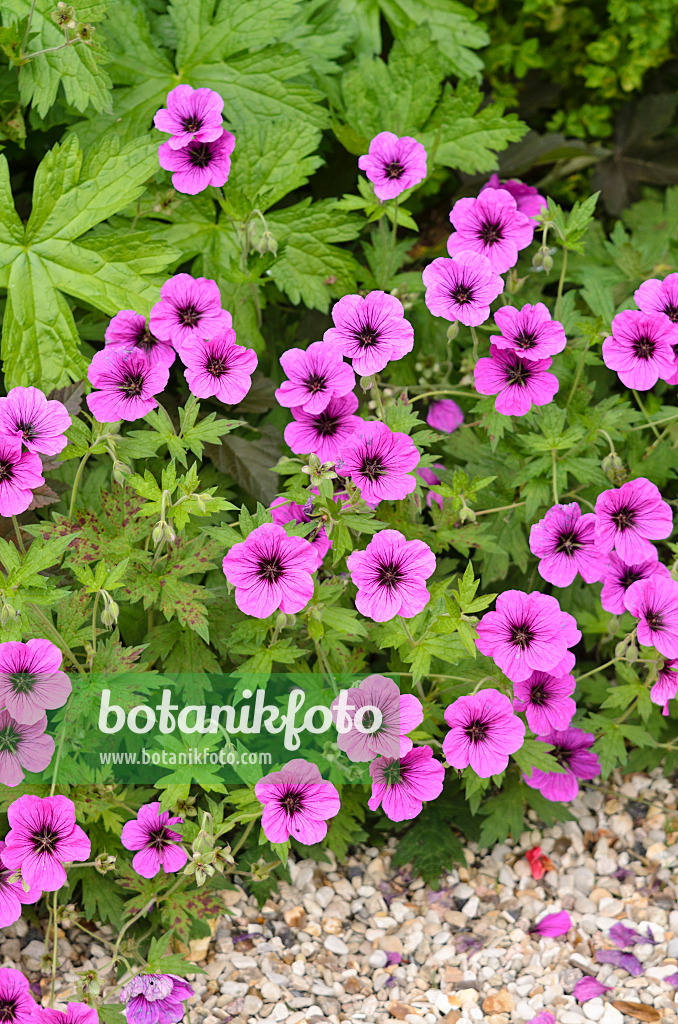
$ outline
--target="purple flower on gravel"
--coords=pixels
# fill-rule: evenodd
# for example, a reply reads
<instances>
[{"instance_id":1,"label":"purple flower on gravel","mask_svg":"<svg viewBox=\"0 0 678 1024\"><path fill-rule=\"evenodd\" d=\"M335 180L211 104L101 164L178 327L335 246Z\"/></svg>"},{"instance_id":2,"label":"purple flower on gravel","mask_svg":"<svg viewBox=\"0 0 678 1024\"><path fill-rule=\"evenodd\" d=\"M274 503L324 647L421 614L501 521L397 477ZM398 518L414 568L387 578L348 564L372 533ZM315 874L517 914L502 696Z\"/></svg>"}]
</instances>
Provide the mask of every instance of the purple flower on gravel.
<instances>
[{"instance_id":1,"label":"purple flower on gravel","mask_svg":"<svg viewBox=\"0 0 678 1024\"><path fill-rule=\"evenodd\" d=\"M15 387L10 390L6 397L0 398L0 435L7 435L17 438L29 452L53 456L61 452L68 442L64 433L72 424L72 419L65 406L57 400L48 400L43 392L34 387Z\"/></svg>"},{"instance_id":2,"label":"purple flower on gravel","mask_svg":"<svg viewBox=\"0 0 678 1024\"><path fill-rule=\"evenodd\" d=\"M7 811L10 829L5 838L6 845L2 852L3 865L13 871L20 869L23 878L31 889L39 888L45 891L56 891L66 883L67 878L63 863L73 861L86 861L91 853L90 841L84 832L75 822L75 804L65 796L39 797L27 794L20 797L10 805Z\"/></svg>"},{"instance_id":3,"label":"purple flower on gravel","mask_svg":"<svg viewBox=\"0 0 678 1024\"><path fill-rule=\"evenodd\" d=\"M540 194L537 189L514 179L509 179L503 182L500 181L498 174L494 173L480 191L481 193L488 189L501 189L507 191L513 197L520 212L532 218L539 216L548 206L547 200Z\"/></svg>"},{"instance_id":4,"label":"purple flower on gravel","mask_svg":"<svg viewBox=\"0 0 678 1024\"><path fill-rule=\"evenodd\" d=\"M670 975L664 978L664 982L678 989L678 972L675 973Z\"/></svg>"},{"instance_id":5,"label":"purple flower on gravel","mask_svg":"<svg viewBox=\"0 0 678 1024\"><path fill-rule=\"evenodd\" d=\"M539 559L538 570L543 579L559 587L571 586L578 572L587 584L600 581L603 568L595 538L596 516L592 513L582 514L579 503L553 505L542 519L531 527L529 541L530 549Z\"/></svg>"},{"instance_id":6,"label":"purple flower on gravel","mask_svg":"<svg viewBox=\"0 0 678 1024\"><path fill-rule=\"evenodd\" d=\"M232 328L232 318L229 312L221 308L221 295L216 282L210 279L194 278L190 274L182 273L169 278L161 287L161 299L152 307L149 324L153 335L162 340L171 343L180 354L183 347L205 338L210 338Z\"/></svg>"},{"instance_id":7,"label":"purple flower on gravel","mask_svg":"<svg viewBox=\"0 0 678 1024\"><path fill-rule=\"evenodd\" d=\"M4 1024L34 1024L37 1006L30 992L28 981L20 971L12 968L0 968L0 1004Z\"/></svg>"},{"instance_id":8,"label":"purple flower on gravel","mask_svg":"<svg viewBox=\"0 0 678 1024\"><path fill-rule=\"evenodd\" d=\"M577 797L579 790L579 779L588 780L595 778L600 772L601 768L597 755L590 751L595 739L594 735L573 727L569 727L563 730L552 730L542 736L537 737L537 741L552 745L554 749L550 753L565 771L560 773L543 771L533 767L530 774L523 776L526 783L532 788L537 790L548 800L560 802L569 802Z\"/></svg>"},{"instance_id":9,"label":"purple flower on gravel","mask_svg":"<svg viewBox=\"0 0 678 1024\"><path fill-rule=\"evenodd\" d=\"M627 609L640 620L637 629L638 642L645 646L653 646L666 658L671 659L678 658L678 582L670 578L656 575L632 584L627 590L625 601Z\"/></svg>"},{"instance_id":10,"label":"purple flower on gravel","mask_svg":"<svg viewBox=\"0 0 678 1024\"><path fill-rule=\"evenodd\" d=\"M640 477L615 488L604 491L596 499L596 540L602 552L616 551L620 558L629 565L635 565L647 560L656 560L658 554L650 541L669 538L673 528L673 513L670 505L664 501L657 486L646 478Z\"/></svg>"},{"instance_id":11,"label":"purple flower on gravel","mask_svg":"<svg viewBox=\"0 0 678 1024\"><path fill-rule=\"evenodd\" d=\"M293 614L302 610L314 594L313 574L318 567L317 552L309 541L300 537L289 537L282 526L268 522L253 530L243 542L233 545L223 559L223 571L228 581L235 586L235 602L241 611L254 617L265 618L278 609L285 613Z\"/></svg>"},{"instance_id":12,"label":"purple flower on gravel","mask_svg":"<svg viewBox=\"0 0 678 1024\"><path fill-rule=\"evenodd\" d=\"M495 312L494 321L502 334L490 336L490 340L498 349L513 351L527 360L539 361L562 352L566 346L567 340L562 324L554 320L545 304L539 303L533 305L527 304L518 309L511 306L503 306Z\"/></svg>"},{"instance_id":13,"label":"purple flower on gravel","mask_svg":"<svg viewBox=\"0 0 678 1024\"><path fill-rule=\"evenodd\" d=\"M175 190L184 194L195 195L203 191L210 186L221 188L229 178L231 163L231 155L235 146L235 136L224 129L218 138L210 142L190 142L182 149L173 149L170 141L161 144L158 151L159 163L162 168L172 172L172 185Z\"/></svg>"},{"instance_id":14,"label":"purple flower on gravel","mask_svg":"<svg viewBox=\"0 0 678 1024\"><path fill-rule=\"evenodd\" d=\"M567 933L572 926L571 918L568 912L564 910L559 912L550 914L543 917L530 928L530 933L539 935L541 937L557 937Z\"/></svg>"},{"instance_id":15,"label":"purple flower on gravel","mask_svg":"<svg viewBox=\"0 0 678 1024\"><path fill-rule=\"evenodd\" d=\"M400 758L379 757L370 764L370 775L373 781L371 795L368 801L368 808L375 811L380 806L389 819L395 822L414 819L422 810L424 801L436 799L442 791L445 771L443 765L434 758L432 748L425 745L411 750Z\"/></svg>"},{"instance_id":16,"label":"purple flower on gravel","mask_svg":"<svg viewBox=\"0 0 678 1024\"><path fill-rule=\"evenodd\" d=\"M223 133L222 118L224 100L218 93L208 88L193 89L190 85L182 84L169 91L167 98L167 107L159 109L154 116L154 124L157 129L172 136L166 144L173 150L183 149L191 142L202 143L216 141Z\"/></svg>"},{"instance_id":17,"label":"purple flower on gravel","mask_svg":"<svg viewBox=\"0 0 678 1024\"><path fill-rule=\"evenodd\" d=\"M387 130L376 135L370 142L368 154L359 157L358 165L374 185L375 196L383 202L397 197L404 191L415 186L425 179L427 172L427 155L424 146L413 138L407 136L399 137Z\"/></svg>"},{"instance_id":18,"label":"purple flower on gravel","mask_svg":"<svg viewBox=\"0 0 678 1024\"><path fill-rule=\"evenodd\" d=\"M64 706L71 692L71 683L67 674L61 670L62 654L57 646L45 639L32 639L26 642L8 641L0 644L0 707L4 707L18 724L32 724L42 719L46 710L51 710Z\"/></svg>"},{"instance_id":19,"label":"purple flower on gravel","mask_svg":"<svg viewBox=\"0 0 678 1024\"><path fill-rule=\"evenodd\" d=\"M654 386L659 379L668 380L675 373L675 361L672 343L675 337L675 329L666 317L646 314L636 310L624 310L612 319L611 328L612 334L604 340L602 347L603 361L608 368L617 371L620 380L626 387L641 390L647 390Z\"/></svg>"},{"instance_id":20,"label":"purple flower on gravel","mask_svg":"<svg viewBox=\"0 0 678 1024\"><path fill-rule=\"evenodd\" d=\"M343 296L332 308L333 327L324 332L324 340L352 361L354 370L364 376L369 376L385 368L388 362L398 360L412 350L414 341L414 329L404 315L404 306L400 300L386 292L375 290L363 297L356 294Z\"/></svg>"},{"instance_id":21,"label":"purple flower on gravel","mask_svg":"<svg viewBox=\"0 0 678 1024\"><path fill-rule=\"evenodd\" d=\"M606 992L614 990L612 986L606 986L593 977L587 977L580 978L575 985L572 993L577 1001L581 1003L597 998Z\"/></svg>"},{"instance_id":22,"label":"purple flower on gravel","mask_svg":"<svg viewBox=\"0 0 678 1024\"><path fill-rule=\"evenodd\" d=\"M461 252L474 251L488 258L494 271L500 275L516 264L520 250L531 244L534 233L534 223L527 215L519 211L514 197L505 189L486 189L477 196L458 199L450 214L450 220L456 231L449 237L447 245L449 255L454 256Z\"/></svg>"},{"instance_id":23,"label":"purple flower on gravel","mask_svg":"<svg viewBox=\"0 0 678 1024\"><path fill-rule=\"evenodd\" d=\"M426 421L429 426L434 429L444 433L451 434L460 427L464 419L464 415L462 410L457 403L449 399L443 399L431 403L427 412Z\"/></svg>"},{"instance_id":24,"label":"purple flower on gravel","mask_svg":"<svg viewBox=\"0 0 678 1024\"><path fill-rule=\"evenodd\" d=\"M609 931L609 938L619 947L623 947L632 946L636 944L645 943L655 944L654 938L649 927L647 929L647 933L642 933L619 922L616 922Z\"/></svg>"},{"instance_id":25,"label":"purple flower on gravel","mask_svg":"<svg viewBox=\"0 0 678 1024\"><path fill-rule=\"evenodd\" d=\"M257 366L258 358L253 350L237 344L235 331L229 327L207 339L199 339L182 349L181 356L186 368L184 375L192 394L199 398L215 397L224 404L235 405L242 401L251 388L251 376Z\"/></svg>"},{"instance_id":26,"label":"purple flower on gravel","mask_svg":"<svg viewBox=\"0 0 678 1024\"><path fill-rule=\"evenodd\" d=\"M625 599L628 588L634 583L658 575L670 578L670 570L662 563L658 562L655 550L655 557L639 563L629 565L613 552L608 555L602 576L603 584L601 595L602 608L615 615L621 615L626 609Z\"/></svg>"},{"instance_id":27,"label":"purple flower on gravel","mask_svg":"<svg viewBox=\"0 0 678 1024\"><path fill-rule=\"evenodd\" d=\"M519 356L513 351L503 351L491 344L490 356L479 359L474 368L475 387L480 395L496 395L495 408L500 414L521 416L529 412L533 405L542 406L550 403L559 389L559 382L556 376L548 372L552 362L550 358L534 361Z\"/></svg>"},{"instance_id":28,"label":"purple flower on gravel","mask_svg":"<svg viewBox=\"0 0 678 1024\"><path fill-rule=\"evenodd\" d=\"M330 706L338 732L338 747L354 762L368 761L376 757L396 758L405 756L413 747L413 742L406 735L423 722L423 711L420 699L410 694L402 694L397 684L389 678L375 673L363 679L359 684L341 692ZM380 725L372 731L375 721L374 708L381 714ZM360 711L369 708L367 712Z\"/></svg>"},{"instance_id":29,"label":"purple flower on gravel","mask_svg":"<svg viewBox=\"0 0 678 1024\"><path fill-rule=\"evenodd\" d=\"M156 801L145 805L140 808L136 819L126 822L122 829L121 838L122 845L129 850L138 851L132 861L132 867L136 873L145 878L154 878L161 869L167 874L181 870L186 863L188 854L185 849L178 845L182 840L183 836L170 826L183 823L182 817L171 817L168 811L160 811L160 802Z\"/></svg>"},{"instance_id":30,"label":"purple flower on gravel","mask_svg":"<svg viewBox=\"0 0 678 1024\"><path fill-rule=\"evenodd\" d=\"M317 414L310 414L298 407L292 409L293 421L286 426L284 432L284 440L295 454L315 454L323 461L336 462L355 432L364 426L364 421L355 414L359 404L357 396L351 392L341 397L333 397L323 411Z\"/></svg>"},{"instance_id":31,"label":"purple flower on gravel","mask_svg":"<svg viewBox=\"0 0 678 1024\"><path fill-rule=\"evenodd\" d=\"M350 477L366 502L375 503L385 500L393 501L402 499L416 489L416 479L412 472L420 460L420 453L411 438L404 433L394 432L384 423L377 421L365 422L347 442L336 464L337 472L340 476Z\"/></svg>"},{"instance_id":32,"label":"purple flower on gravel","mask_svg":"<svg viewBox=\"0 0 678 1024\"><path fill-rule=\"evenodd\" d=\"M158 363L170 367L175 360L177 354L169 341L161 341L151 334L146 317L131 310L122 310L111 319L105 332L105 342L107 347L112 348L138 350L151 365Z\"/></svg>"},{"instance_id":33,"label":"purple flower on gravel","mask_svg":"<svg viewBox=\"0 0 678 1024\"><path fill-rule=\"evenodd\" d=\"M670 700L675 699L678 692L678 659L669 659L664 662L663 668L659 670L657 682L651 688L650 695L652 702L662 707L662 713L665 717L669 715L669 704Z\"/></svg>"},{"instance_id":34,"label":"purple flower on gravel","mask_svg":"<svg viewBox=\"0 0 678 1024\"><path fill-rule=\"evenodd\" d=\"M377 622L387 621L398 615L409 618L423 610L430 598L425 581L435 571L436 563L435 557L428 545L418 539L407 541L404 535L398 531L386 529L376 534L369 543L364 551L353 551L346 561L353 582L358 589L355 600L358 611Z\"/></svg>"},{"instance_id":35,"label":"purple flower on gravel","mask_svg":"<svg viewBox=\"0 0 678 1024\"><path fill-rule=\"evenodd\" d=\"M536 671L527 679L514 683L514 699L513 706L515 711L525 713L529 728L537 735L543 735L553 730L561 730L568 727L576 711L576 705L571 696L575 689L576 684L574 676L570 674L558 678L548 673Z\"/></svg>"},{"instance_id":36,"label":"purple flower on gravel","mask_svg":"<svg viewBox=\"0 0 678 1024\"><path fill-rule=\"evenodd\" d=\"M608 963L625 970L634 977L640 976L643 972L642 964L634 954L618 949L605 949L595 951L595 960L600 963Z\"/></svg>"},{"instance_id":37,"label":"purple flower on gravel","mask_svg":"<svg viewBox=\"0 0 678 1024\"><path fill-rule=\"evenodd\" d=\"M313 533L307 535L305 539L311 544L316 553L318 561L318 568L322 563L325 555L332 545L325 529L321 524L319 519L315 519L306 512L312 510L312 501L306 505L302 505L289 501L285 496L280 496L275 499L270 508L274 523L282 527L287 523L304 524L312 522L317 523L317 530Z\"/></svg>"},{"instance_id":38,"label":"purple flower on gravel","mask_svg":"<svg viewBox=\"0 0 678 1024\"><path fill-rule=\"evenodd\" d=\"M449 764L460 771L469 765L480 778L488 778L505 770L509 761L509 755L515 753L523 745L525 734L525 724L515 715L509 698L495 689L482 689L478 693L460 697L445 709L444 718L450 730L443 739L443 752Z\"/></svg>"},{"instance_id":39,"label":"purple flower on gravel","mask_svg":"<svg viewBox=\"0 0 678 1024\"><path fill-rule=\"evenodd\" d=\"M68 1002L66 1012L57 1009L37 1007L37 1017L40 1024L98 1024L99 1018L97 1010L83 1003Z\"/></svg>"},{"instance_id":40,"label":"purple flower on gravel","mask_svg":"<svg viewBox=\"0 0 678 1024\"><path fill-rule=\"evenodd\" d=\"M185 1011L183 1002L195 994L191 985L183 979L173 975L158 974L138 974L121 990L120 1001L126 1003L125 1010L128 1024L178 1024L183 1019Z\"/></svg>"},{"instance_id":41,"label":"purple flower on gravel","mask_svg":"<svg viewBox=\"0 0 678 1024\"><path fill-rule=\"evenodd\" d=\"M440 257L433 260L423 271L422 277L425 288L425 302L431 314L452 321L458 321L467 326L479 326L490 316L490 305L504 290L504 281L493 269L489 260L484 256L472 251L462 251L451 259Z\"/></svg>"},{"instance_id":42,"label":"purple flower on gravel","mask_svg":"<svg viewBox=\"0 0 678 1024\"><path fill-rule=\"evenodd\" d=\"M297 407L312 415L320 413L325 409L333 397L340 397L352 391L355 386L355 374L351 367L343 361L342 354L332 345L325 342L314 342L305 350L295 348L289 349L280 356L280 363L288 378L274 393L279 404L287 408Z\"/></svg>"},{"instance_id":43,"label":"purple flower on gravel","mask_svg":"<svg viewBox=\"0 0 678 1024\"><path fill-rule=\"evenodd\" d=\"M15 722L8 712L3 710L0 714L0 783L12 788L24 780L24 770L35 773L42 771L48 766L52 758L55 747L53 738L45 734L47 719L44 714L36 721L29 725Z\"/></svg>"},{"instance_id":44,"label":"purple flower on gravel","mask_svg":"<svg viewBox=\"0 0 678 1024\"><path fill-rule=\"evenodd\" d=\"M527 1022L527 1024L557 1024L554 1015L548 1011L544 1011Z\"/></svg>"},{"instance_id":45,"label":"purple flower on gravel","mask_svg":"<svg viewBox=\"0 0 678 1024\"><path fill-rule=\"evenodd\" d=\"M29 891L25 891L20 881L10 881L13 873L3 867L2 860L2 851L6 844L0 840L0 928L4 928L16 922L21 915L23 904L35 904L42 895L42 890L30 887Z\"/></svg>"},{"instance_id":46,"label":"purple flower on gravel","mask_svg":"<svg viewBox=\"0 0 678 1024\"><path fill-rule=\"evenodd\" d=\"M307 846L324 840L328 830L327 821L340 811L340 800L338 792L333 784L323 780L316 765L303 759L293 759L286 764L281 771L271 773L258 781L255 786L255 796L264 806L262 826L266 838L272 843L285 843L291 836Z\"/></svg>"},{"instance_id":47,"label":"purple flower on gravel","mask_svg":"<svg viewBox=\"0 0 678 1024\"><path fill-rule=\"evenodd\" d=\"M88 379L96 390L86 396L86 401L91 413L99 423L112 423L120 420L133 421L144 416L158 405L154 396L164 391L169 378L169 367L165 364L150 364L142 354L137 351L107 347L94 355L88 370Z\"/></svg>"},{"instance_id":48,"label":"purple flower on gravel","mask_svg":"<svg viewBox=\"0 0 678 1024\"><path fill-rule=\"evenodd\" d=\"M18 515L27 510L33 498L32 488L41 487L45 482L42 472L42 462L40 456L31 452L22 452L19 438L0 435L0 516L7 517Z\"/></svg>"}]
</instances>

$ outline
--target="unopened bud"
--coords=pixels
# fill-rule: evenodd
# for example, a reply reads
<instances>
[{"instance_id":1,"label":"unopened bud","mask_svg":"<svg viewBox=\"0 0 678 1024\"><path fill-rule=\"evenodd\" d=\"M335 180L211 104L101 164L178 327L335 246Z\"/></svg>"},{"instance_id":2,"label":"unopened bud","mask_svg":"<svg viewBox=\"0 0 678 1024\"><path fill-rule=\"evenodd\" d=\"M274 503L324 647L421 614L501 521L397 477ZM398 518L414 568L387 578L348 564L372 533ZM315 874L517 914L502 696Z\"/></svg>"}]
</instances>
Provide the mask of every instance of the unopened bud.
<instances>
[{"instance_id":1,"label":"unopened bud","mask_svg":"<svg viewBox=\"0 0 678 1024\"><path fill-rule=\"evenodd\" d=\"M113 466L113 476L115 481L120 485L124 484L127 476L131 475L132 472L131 467L115 459Z\"/></svg>"},{"instance_id":2,"label":"unopened bud","mask_svg":"<svg viewBox=\"0 0 678 1024\"><path fill-rule=\"evenodd\" d=\"M470 508L468 506L464 505L459 512L459 520L463 523L470 522L472 523L476 521L477 517L475 512Z\"/></svg>"},{"instance_id":3,"label":"unopened bud","mask_svg":"<svg viewBox=\"0 0 678 1024\"><path fill-rule=\"evenodd\" d=\"M360 387L365 393L371 390L373 378L370 376L362 376L359 381Z\"/></svg>"},{"instance_id":4,"label":"unopened bud","mask_svg":"<svg viewBox=\"0 0 678 1024\"><path fill-rule=\"evenodd\" d=\"M614 486L620 486L625 482L627 474L622 460L616 451L612 451L602 459L601 466L602 470Z\"/></svg>"},{"instance_id":5,"label":"unopened bud","mask_svg":"<svg viewBox=\"0 0 678 1024\"><path fill-rule=\"evenodd\" d=\"M157 546L163 538L163 521L157 523L152 532L152 539L153 545L157 547Z\"/></svg>"},{"instance_id":6,"label":"unopened bud","mask_svg":"<svg viewBox=\"0 0 678 1024\"><path fill-rule=\"evenodd\" d=\"M543 268L546 273L550 273L553 268L553 259L550 254L546 254L543 258Z\"/></svg>"},{"instance_id":7,"label":"unopened bud","mask_svg":"<svg viewBox=\"0 0 678 1024\"><path fill-rule=\"evenodd\" d=\"M101 613L101 619L103 624L110 628L115 625L118 620L119 612L119 605L104 590L102 594L104 601L104 607Z\"/></svg>"},{"instance_id":8,"label":"unopened bud","mask_svg":"<svg viewBox=\"0 0 678 1024\"><path fill-rule=\"evenodd\" d=\"M626 660L631 663L635 662L638 658L640 653L638 648L635 643L632 642L627 648L626 653Z\"/></svg>"},{"instance_id":9,"label":"unopened bud","mask_svg":"<svg viewBox=\"0 0 678 1024\"><path fill-rule=\"evenodd\" d=\"M448 344L455 340L458 335L459 331L459 322L454 320L449 326L447 330L447 340Z\"/></svg>"},{"instance_id":10,"label":"unopened bud","mask_svg":"<svg viewBox=\"0 0 678 1024\"><path fill-rule=\"evenodd\" d=\"M288 618L286 614L281 612L276 616L275 628L279 631L284 629L288 624Z\"/></svg>"}]
</instances>

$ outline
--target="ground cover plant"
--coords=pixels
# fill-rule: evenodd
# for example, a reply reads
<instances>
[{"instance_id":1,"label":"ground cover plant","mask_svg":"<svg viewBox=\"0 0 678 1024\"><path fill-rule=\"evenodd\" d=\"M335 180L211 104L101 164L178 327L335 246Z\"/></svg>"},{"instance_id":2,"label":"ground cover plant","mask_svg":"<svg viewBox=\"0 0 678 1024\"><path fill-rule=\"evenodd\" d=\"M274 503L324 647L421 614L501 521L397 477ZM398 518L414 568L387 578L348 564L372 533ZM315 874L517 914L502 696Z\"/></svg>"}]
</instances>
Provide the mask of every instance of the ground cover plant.
<instances>
[{"instance_id":1,"label":"ground cover plant","mask_svg":"<svg viewBox=\"0 0 678 1024\"><path fill-rule=\"evenodd\" d=\"M461 836L487 847L533 822L565 820L582 781L606 786L617 768L675 770L678 745L678 546L672 541L678 416L672 397L678 380L678 189L650 190L610 221L580 173L567 177L577 138L552 158L548 176L563 204L541 186L498 175L498 156L522 145L530 126L503 105L516 97L500 88L486 24L462 4L267 1L143 3L82 6L8 0L2 11L4 153L0 154L3 396L0 402L0 804L3 813L0 927L28 915L54 932L60 921L113 923L119 986L102 1004L100 978L84 975L66 1021L179 1021L195 967L182 952L224 908L219 893L237 878L263 899L285 873L289 854L344 857L351 844L399 835L397 858L431 882L463 855ZM23 976L2 968L0 986L12 1023L41 1014ZM246 724L254 691L270 693L269 730ZM277 721L293 703L306 732ZM647 67L661 63L660 39Z\"/></svg>"}]
</instances>

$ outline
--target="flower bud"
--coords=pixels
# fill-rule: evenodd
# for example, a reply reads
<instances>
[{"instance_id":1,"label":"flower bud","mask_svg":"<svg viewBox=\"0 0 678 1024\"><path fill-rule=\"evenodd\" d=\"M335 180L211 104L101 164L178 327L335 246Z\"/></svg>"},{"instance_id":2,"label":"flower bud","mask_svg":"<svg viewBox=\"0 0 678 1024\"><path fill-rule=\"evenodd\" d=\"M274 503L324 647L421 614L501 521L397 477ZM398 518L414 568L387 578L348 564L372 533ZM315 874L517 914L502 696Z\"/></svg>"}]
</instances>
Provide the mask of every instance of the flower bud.
<instances>
[{"instance_id":1,"label":"flower bud","mask_svg":"<svg viewBox=\"0 0 678 1024\"><path fill-rule=\"evenodd\" d=\"M123 485L127 476L131 475L132 471L131 467L121 462L116 459L113 464L113 478L118 484Z\"/></svg>"},{"instance_id":2,"label":"flower bud","mask_svg":"<svg viewBox=\"0 0 678 1024\"><path fill-rule=\"evenodd\" d=\"M163 538L163 522L159 521L153 529L152 534L152 539L153 545L157 547L157 546Z\"/></svg>"},{"instance_id":3,"label":"flower bud","mask_svg":"<svg viewBox=\"0 0 678 1024\"><path fill-rule=\"evenodd\" d=\"M459 331L459 322L454 320L449 326L447 330L447 340L448 344L455 340L458 335Z\"/></svg>"},{"instance_id":4,"label":"flower bud","mask_svg":"<svg viewBox=\"0 0 678 1024\"><path fill-rule=\"evenodd\" d=\"M477 517L475 512L470 508L465 505L459 510L459 519L462 524L468 522L472 523L476 521Z\"/></svg>"},{"instance_id":5,"label":"flower bud","mask_svg":"<svg viewBox=\"0 0 678 1024\"><path fill-rule=\"evenodd\" d=\"M288 618L286 614L281 612L276 616L275 628L277 631L282 630L287 626L288 622Z\"/></svg>"},{"instance_id":6,"label":"flower bud","mask_svg":"<svg viewBox=\"0 0 678 1024\"><path fill-rule=\"evenodd\" d=\"M627 648L626 653L626 660L631 663L635 662L638 658L640 653L638 648L636 644L632 642Z\"/></svg>"},{"instance_id":7,"label":"flower bud","mask_svg":"<svg viewBox=\"0 0 678 1024\"><path fill-rule=\"evenodd\" d=\"M362 376L359 381L360 386L364 393L369 392L372 386L372 382L373 378L370 376Z\"/></svg>"},{"instance_id":8,"label":"flower bud","mask_svg":"<svg viewBox=\"0 0 678 1024\"><path fill-rule=\"evenodd\" d=\"M110 596L106 591L101 591L104 602L104 607L101 613L101 619L103 624L110 628L117 622L119 614L119 605Z\"/></svg>"},{"instance_id":9,"label":"flower bud","mask_svg":"<svg viewBox=\"0 0 678 1024\"><path fill-rule=\"evenodd\" d=\"M602 459L601 466L604 473L615 487L620 486L626 481L627 473L623 461L616 451L612 451Z\"/></svg>"},{"instance_id":10,"label":"flower bud","mask_svg":"<svg viewBox=\"0 0 678 1024\"><path fill-rule=\"evenodd\" d=\"M543 262L542 265L545 272L548 273L553 269L553 259L550 254L547 253L543 258Z\"/></svg>"}]
</instances>

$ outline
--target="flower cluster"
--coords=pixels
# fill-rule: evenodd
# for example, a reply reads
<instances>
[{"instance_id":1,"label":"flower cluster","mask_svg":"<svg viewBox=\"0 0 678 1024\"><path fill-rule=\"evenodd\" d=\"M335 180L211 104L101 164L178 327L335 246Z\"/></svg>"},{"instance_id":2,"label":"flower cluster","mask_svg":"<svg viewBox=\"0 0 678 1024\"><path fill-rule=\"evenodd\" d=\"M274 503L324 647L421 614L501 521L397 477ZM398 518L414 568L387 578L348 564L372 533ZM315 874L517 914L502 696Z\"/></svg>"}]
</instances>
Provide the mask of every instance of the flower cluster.
<instances>
[{"instance_id":1,"label":"flower cluster","mask_svg":"<svg viewBox=\"0 0 678 1024\"><path fill-rule=\"evenodd\" d=\"M180 84L167 94L167 107L158 110L154 117L155 127L172 137L160 145L158 155L161 168L172 172L172 185L179 192L195 196L210 186L221 188L228 179L236 138L222 126L224 100L219 94L208 88L193 89L190 85Z\"/></svg>"},{"instance_id":2,"label":"flower cluster","mask_svg":"<svg viewBox=\"0 0 678 1024\"><path fill-rule=\"evenodd\" d=\"M35 387L15 387L4 397L0 398L0 516L7 517L20 514L28 509L33 501L33 491L45 485L41 455L53 456L61 452L67 445L66 431L71 425L71 417L66 408L60 401L48 399L44 393Z\"/></svg>"}]
</instances>

